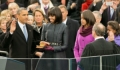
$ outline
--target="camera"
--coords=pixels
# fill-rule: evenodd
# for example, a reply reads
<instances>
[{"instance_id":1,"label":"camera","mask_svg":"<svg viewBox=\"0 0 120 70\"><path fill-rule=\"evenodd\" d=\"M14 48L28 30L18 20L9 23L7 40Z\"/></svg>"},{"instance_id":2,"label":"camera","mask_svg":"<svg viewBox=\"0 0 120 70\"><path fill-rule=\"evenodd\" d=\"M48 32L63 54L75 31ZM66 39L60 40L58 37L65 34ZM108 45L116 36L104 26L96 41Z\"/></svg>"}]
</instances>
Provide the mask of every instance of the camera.
<instances>
[{"instance_id":1,"label":"camera","mask_svg":"<svg viewBox=\"0 0 120 70\"><path fill-rule=\"evenodd\" d=\"M107 7L108 6L112 6L113 4L113 2L106 2Z\"/></svg>"}]
</instances>

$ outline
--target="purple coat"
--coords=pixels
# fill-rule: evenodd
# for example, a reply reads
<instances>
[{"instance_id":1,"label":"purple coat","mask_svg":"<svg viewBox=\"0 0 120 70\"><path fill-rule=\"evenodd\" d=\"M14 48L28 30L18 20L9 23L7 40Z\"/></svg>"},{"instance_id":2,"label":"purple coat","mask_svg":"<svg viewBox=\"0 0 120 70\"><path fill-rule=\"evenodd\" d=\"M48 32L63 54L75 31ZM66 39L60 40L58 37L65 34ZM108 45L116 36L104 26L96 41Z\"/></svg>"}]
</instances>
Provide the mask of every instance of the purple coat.
<instances>
[{"instance_id":1,"label":"purple coat","mask_svg":"<svg viewBox=\"0 0 120 70\"><path fill-rule=\"evenodd\" d=\"M115 37L114 40L116 44L120 46L120 35L119 35ZM105 39L108 41L108 38Z\"/></svg>"},{"instance_id":2,"label":"purple coat","mask_svg":"<svg viewBox=\"0 0 120 70\"><path fill-rule=\"evenodd\" d=\"M76 58L77 62L79 61L83 51L86 45L89 44L89 43L94 41L94 39L92 35L93 34L87 35L89 36L84 37L80 35L80 30L78 30L75 43L74 48L74 57Z\"/></svg>"}]
</instances>

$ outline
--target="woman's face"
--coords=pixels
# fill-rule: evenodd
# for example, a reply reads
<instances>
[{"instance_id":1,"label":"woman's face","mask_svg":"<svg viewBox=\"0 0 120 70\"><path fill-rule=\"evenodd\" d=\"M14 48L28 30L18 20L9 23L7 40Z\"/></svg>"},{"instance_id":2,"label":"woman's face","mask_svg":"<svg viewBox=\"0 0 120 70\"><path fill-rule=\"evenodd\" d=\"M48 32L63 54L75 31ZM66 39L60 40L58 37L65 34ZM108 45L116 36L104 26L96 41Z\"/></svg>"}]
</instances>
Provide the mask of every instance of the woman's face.
<instances>
[{"instance_id":1,"label":"woman's face","mask_svg":"<svg viewBox=\"0 0 120 70\"><path fill-rule=\"evenodd\" d=\"M8 21L12 19L9 13L8 15L7 13L6 18Z\"/></svg>"},{"instance_id":2,"label":"woman's face","mask_svg":"<svg viewBox=\"0 0 120 70\"><path fill-rule=\"evenodd\" d=\"M6 25L7 21L6 20L2 20L1 25L0 23L0 27L2 30L6 30Z\"/></svg>"},{"instance_id":3,"label":"woman's face","mask_svg":"<svg viewBox=\"0 0 120 70\"><path fill-rule=\"evenodd\" d=\"M53 23L55 22L55 16L49 16L50 22Z\"/></svg>"},{"instance_id":4,"label":"woman's face","mask_svg":"<svg viewBox=\"0 0 120 70\"><path fill-rule=\"evenodd\" d=\"M107 31L108 35L111 30L115 35L116 31L113 29L112 28L110 25L107 25Z\"/></svg>"},{"instance_id":5,"label":"woman's face","mask_svg":"<svg viewBox=\"0 0 120 70\"><path fill-rule=\"evenodd\" d=\"M86 20L84 19L82 13L81 16L81 25L84 26L87 24Z\"/></svg>"},{"instance_id":6,"label":"woman's face","mask_svg":"<svg viewBox=\"0 0 120 70\"><path fill-rule=\"evenodd\" d=\"M42 23L44 19L44 18L41 12L36 11L35 13L34 20L35 18L35 22L40 23Z\"/></svg>"}]
</instances>

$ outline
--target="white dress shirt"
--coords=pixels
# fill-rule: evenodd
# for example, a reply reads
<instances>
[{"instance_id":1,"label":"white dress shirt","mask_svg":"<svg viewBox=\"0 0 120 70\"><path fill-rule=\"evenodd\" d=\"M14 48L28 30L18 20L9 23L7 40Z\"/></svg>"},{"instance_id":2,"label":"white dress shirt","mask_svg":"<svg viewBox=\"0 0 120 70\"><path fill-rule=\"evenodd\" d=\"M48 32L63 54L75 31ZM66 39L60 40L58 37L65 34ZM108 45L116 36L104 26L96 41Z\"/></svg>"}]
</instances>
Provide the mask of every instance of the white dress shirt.
<instances>
[{"instance_id":1,"label":"white dress shirt","mask_svg":"<svg viewBox=\"0 0 120 70\"><path fill-rule=\"evenodd\" d=\"M103 38L104 40L104 37L100 36L102 37L99 37L95 38L95 40Z\"/></svg>"},{"instance_id":2,"label":"white dress shirt","mask_svg":"<svg viewBox=\"0 0 120 70\"><path fill-rule=\"evenodd\" d=\"M62 23L66 24L67 23L67 19L68 19L67 17Z\"/></svg>"},{"instance_id":3,"label":"white dress shirt","mask_svg":"<svg viewBox=\"0 0 120 70\"><path fill-rule=\"evenodd\" d=\"M18 21L18 25L19 25L23 33L23 26L27 26L26 25L21 23L21 22Z\"/></svg>"},{"instance_id":4,"label":"white dress shirt","mask_svg":"<svg viewBox=\"0 0 120 70\"><path fill-rule=\"evenodd\" d=\"M110 8L110 18L112 18L114 11L114 10L111 6Z\"/></svg>"}]
</instances>

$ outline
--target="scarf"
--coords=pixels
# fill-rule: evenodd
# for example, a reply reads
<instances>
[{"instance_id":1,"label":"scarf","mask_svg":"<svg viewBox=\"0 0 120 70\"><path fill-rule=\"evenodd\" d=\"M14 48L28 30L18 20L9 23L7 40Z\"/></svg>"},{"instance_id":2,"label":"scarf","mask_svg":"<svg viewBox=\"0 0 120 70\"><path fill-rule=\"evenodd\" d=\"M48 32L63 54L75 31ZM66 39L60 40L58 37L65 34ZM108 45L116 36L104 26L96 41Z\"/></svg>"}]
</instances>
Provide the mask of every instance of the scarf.
<instances>
[{"instance_id":1,"label":"scarf","mask_svg":"<svg viewBox=\"0 0 120 70\"><path fill-rule=\"evenodd\" d=\"M80 26L80 35L82 35L84 37L90 34L92 34L92 27L94 26L89 26L86 30L83 25L81 28Z\"/></svg>"}]
</instances>

